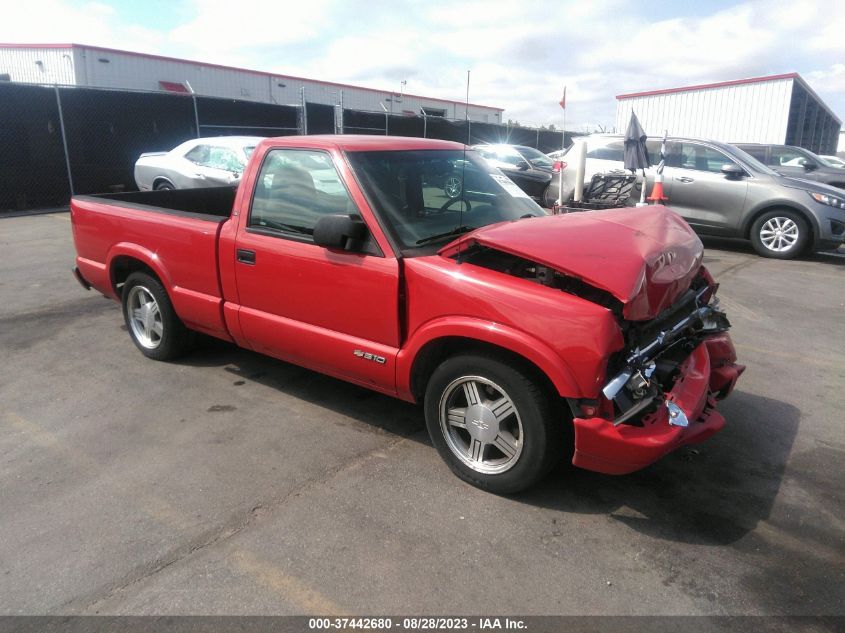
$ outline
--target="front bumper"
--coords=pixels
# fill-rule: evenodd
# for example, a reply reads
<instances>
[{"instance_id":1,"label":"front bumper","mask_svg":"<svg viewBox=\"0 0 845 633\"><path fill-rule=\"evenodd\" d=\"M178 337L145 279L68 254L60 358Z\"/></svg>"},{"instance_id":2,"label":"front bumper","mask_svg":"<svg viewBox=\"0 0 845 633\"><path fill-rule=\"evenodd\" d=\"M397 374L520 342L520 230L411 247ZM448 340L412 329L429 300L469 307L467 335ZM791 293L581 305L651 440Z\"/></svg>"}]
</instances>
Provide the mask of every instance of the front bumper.
<instances>
[{"instance_id":1,"label":"front bumper","mask_svg":"<svg viewBox=\"0 0 845 633\"><path fill-rule=\"evenodd\" d=\"M825 205L815 204L815 225L813 250L829 250L836 249L845 242L845 214L841 210L835 209Z\"/></svg>"},{"instance_id":2,"label":"front bumper","mask_svg":"<svg viewBox=\"0 0 845 633\"><path fill-rule=\"evenodd\" d=\"M669 424L669 411L664 405L642 419L642 426L623 424L616 426L609 420L600 417L574 418L575 436L575 451L572 462L575 466L608 474L626 474L640 469L654 462L666 454L684 445L704 441L723 428L725 419L715 408L717 400L725 397L732 391L745 366L736 363L736 354L729 335L722 333L708 338L698 345L680 367L680 375L671 390L664 393L665 399L679 406L690 422L686 428Z\"/></svg>"}]
</instances>

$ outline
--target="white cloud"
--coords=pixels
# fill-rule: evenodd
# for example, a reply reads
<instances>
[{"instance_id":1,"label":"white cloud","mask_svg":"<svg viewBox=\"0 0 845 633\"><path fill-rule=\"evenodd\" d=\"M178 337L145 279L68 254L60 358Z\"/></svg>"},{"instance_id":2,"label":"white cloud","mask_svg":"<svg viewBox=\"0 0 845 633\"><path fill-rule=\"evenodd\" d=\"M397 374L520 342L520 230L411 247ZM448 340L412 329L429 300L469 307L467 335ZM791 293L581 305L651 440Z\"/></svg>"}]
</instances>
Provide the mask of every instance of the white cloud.
<instances>
[{"instance_id":1,"label":"white cloud","mask_svg":"<svg viewBox=\"0 0 845 633\"><path fill-rule=\"evenodd\" d=\"M304 2L270 2L259 0L193 0L190 5L195 16L192 20L167 31L168 41L184 50L192 50L194 55L213 62L234 65L256 62L256 51L266 50L279 45L299 44L325 35L321 32L329 16L329 0L308 0ZM261 59L261 65L265 66L273 60Z\"/></svg>"},{"instance_id":2,"label":"white cloud","mask_svg":"<svg viewBox=\"0 0 845 633\"><path fill-rule=\"evenodd\" d=\"M24 4L8 2L0 28L0 41L75 42L170 55L393 90L406 78L406 92L462 100L467 68L472 70L470 101L505 107L505 117L532 123L562 123L563 113L557 104L563 85L567 85L567 123L578 128L586 123L612 123L615 117L615 94L793 71L799 71L835 110L845 111L845 81L841 62L845 48L845 2L817 0L787 0L749 1L721 9L607 0L592 1L434 0L404 3L387 0L372 0L365 4L331 0L288 2L252 0L183 0L156 29L136 25L105 1L78 4L70 0L41 0L37 13Z\"/></svg>"},{"instance_id":3,"label":"white cloud","mask_svg":"<svg viewBox=\"0 0 845 633\"><path fill-rule=\"evenodd\" d=\"M152 52L159 47L164 40L164 36L161 32L128 25L121 18L114 8L106 4L96 2L82 3L72 3L62 0L39 0L36 11L32 4L24 2L3 2L0 24L0 41L18 43L88 43L102 46Z\"/></svg>"}]
</instances>

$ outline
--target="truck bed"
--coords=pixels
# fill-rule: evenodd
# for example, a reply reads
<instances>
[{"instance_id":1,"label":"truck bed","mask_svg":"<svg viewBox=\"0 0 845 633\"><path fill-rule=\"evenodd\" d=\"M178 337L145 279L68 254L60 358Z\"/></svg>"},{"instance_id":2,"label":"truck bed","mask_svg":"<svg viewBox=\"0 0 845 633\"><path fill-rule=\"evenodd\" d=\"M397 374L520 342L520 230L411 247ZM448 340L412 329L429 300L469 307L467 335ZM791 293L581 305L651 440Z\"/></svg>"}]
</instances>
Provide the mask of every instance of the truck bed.
<instances>
[{"instance_id":1,"label":"truck bed","mask_svg":"<svg viewBox=\"0 0 845 633\"><path fill-rule=\"evenodd\" d=\"M121 193L73 197L71 201L74 237L77 249L76 265L86 281L105 295L119 299L121 281L127 268L125 262L132 259L148 262L167 289L177 313L190 328L228 339L222 313L222 293L218 271L218 238L223 225L230 216L235 196L235 187Z\"/></svg>"},{"instance_id":2,"label":"truck bed","mask_svg":"<svg viewBox=\"0 0 845 633\"><path fill-rule=\"evenodd\" d=\"M108 203L112 205L171 214L184 215L218 222L229 218L234 203L237 187L222 187L149 191L139 191L79 196L75 199Z\"/></svg>"}]
</instances>

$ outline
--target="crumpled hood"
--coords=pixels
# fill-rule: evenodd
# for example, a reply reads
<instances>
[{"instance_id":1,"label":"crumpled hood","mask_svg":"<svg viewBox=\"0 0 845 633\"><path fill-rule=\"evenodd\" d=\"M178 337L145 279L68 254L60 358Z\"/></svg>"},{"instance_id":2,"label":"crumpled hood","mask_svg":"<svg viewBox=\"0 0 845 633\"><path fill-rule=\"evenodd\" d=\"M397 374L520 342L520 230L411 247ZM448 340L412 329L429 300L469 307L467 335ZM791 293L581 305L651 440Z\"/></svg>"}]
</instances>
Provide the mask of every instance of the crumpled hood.
<instances>
[{"instance_id":1,"label":"crumpled hood","mask_svg":"<svg viewBox=\"0 0 845 633\"><path fill-rule=\"evenodd\" d=\"M459 249L475 244L499 250L533 261L584 281L611 294L624 304L623 315L628 320L645 320L653 318L673 303L689 286L700 267L703 254L702 243L689 226L679 215L662 205L584 212L525 219L491 225L469 233L441 249L440 255L453 256Z\"/></svg>"}]
</instances>

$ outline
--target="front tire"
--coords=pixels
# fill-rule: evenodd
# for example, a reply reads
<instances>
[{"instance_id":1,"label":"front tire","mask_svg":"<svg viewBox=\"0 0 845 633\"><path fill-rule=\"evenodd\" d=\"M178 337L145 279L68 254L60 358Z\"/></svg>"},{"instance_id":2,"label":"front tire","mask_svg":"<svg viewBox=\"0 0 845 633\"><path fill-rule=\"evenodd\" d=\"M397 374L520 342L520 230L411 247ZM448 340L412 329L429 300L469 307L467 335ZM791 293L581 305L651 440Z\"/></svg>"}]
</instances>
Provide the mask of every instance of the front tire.
<instances>
[{"instance_id":1,"label":"front tire","mask_svg":"<svg viewBox=\"0 0 845 633\"><path fill-rule=\"evenodd\" d=\"M774 210L763 214L755 220L751 228L751 238L752 244L757 253L764 257L782 259L792 259L802 254L809 245L810 233L809 227L805 219L799 214L793 211L785 210Z\"/></svg>"},{"instance_id":2,"label":"front tire","mask_svg":"<svg viewBox=\"0 0 845 633\"><path fill-rule=\"evenodd\" d=\"M122 305L125 322L131 338L140 351L149 358L157 360L170 360L183 354L190 346L193 340L193 333L188 330L176 314L166 291L157 278L145 273L137 272L131 274L124 285L122 295Z\"/></svg>"},{"instance_id":3,"label":"front tire","mask_svg":"<svg viewBox=\"0 0 845 633\"><path fill-rule=\"evenodd\" d=\"M436 449L457 476L475 486L499 494L512 494L529 488L543 478L559 460L563 452L564 418L556 419L554 402L529 371L495 356L468 354L453 357L443 362L432 375L425 393L425 414L428 431Z\"/></svg>"}]
</instances>

